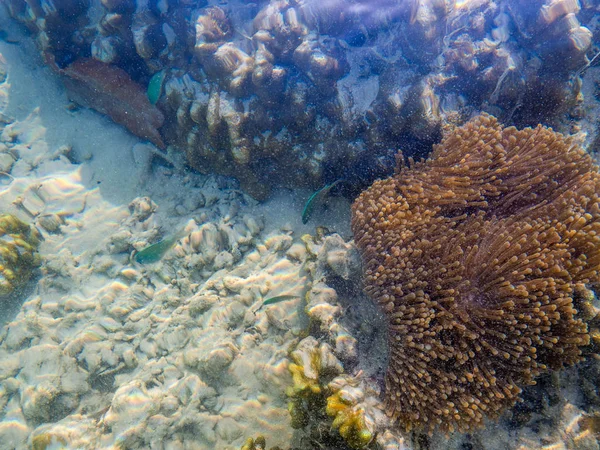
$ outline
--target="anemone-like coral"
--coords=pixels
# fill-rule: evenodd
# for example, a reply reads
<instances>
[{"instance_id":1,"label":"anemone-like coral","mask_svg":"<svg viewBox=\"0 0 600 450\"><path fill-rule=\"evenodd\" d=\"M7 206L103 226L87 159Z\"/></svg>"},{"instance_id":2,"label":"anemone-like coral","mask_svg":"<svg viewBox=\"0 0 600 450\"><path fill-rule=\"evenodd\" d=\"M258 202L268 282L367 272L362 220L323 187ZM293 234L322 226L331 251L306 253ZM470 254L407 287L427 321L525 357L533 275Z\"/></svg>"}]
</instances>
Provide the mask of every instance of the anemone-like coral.
<instances>
[{"instance_id":1,"label":"anemone-like coral","mask_svg":"<svg viewBox=\"0 0 600 450\"><path fill-rule=\"evenodd\" d=\"M14 216L9 214L4 214L0 216L0 295L6 295L11 293L14 289L19 287L28 281L33 270L40 265L41 260L37 251L40 241L40 236L36 228L31 227Z\"/></svg>"},{"instance_id":2,"label":"anemone-like coral","mask_svg":"<svg viewBox=\"0 0 600 450\"><path fill-rule=\"evenodd\" d=\"M366 291L386 313L389 324L390 359L386 377L385 401L387 413L406 429L469 430L481 426L485 417L495 418L516 402L523 386L533 384L537 375L577 363L590 339L585 318L574 308L573 295L576 284L600 282L600 175L590 156L571 140L541 125L534 129L503 128L494 117L483 114L445 136L427 161L401 166L395 176L375 183L354 202L352 224L356 242L363 255Z\"/></svg>"}]
</instances>

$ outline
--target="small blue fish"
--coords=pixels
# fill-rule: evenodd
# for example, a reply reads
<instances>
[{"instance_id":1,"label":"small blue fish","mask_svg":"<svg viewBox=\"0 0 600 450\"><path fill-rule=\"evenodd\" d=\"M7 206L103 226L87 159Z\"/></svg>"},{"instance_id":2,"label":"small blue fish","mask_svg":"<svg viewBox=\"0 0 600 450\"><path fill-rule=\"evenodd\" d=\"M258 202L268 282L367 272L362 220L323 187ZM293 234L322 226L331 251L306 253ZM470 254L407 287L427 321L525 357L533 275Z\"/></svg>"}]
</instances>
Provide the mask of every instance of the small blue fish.
<instances>
[{"instance_id":1,"label":"small blue fish","mask_svg":"<svg viewBox=\"0 0 600 450\"><path fill-rule=\"evenodd\" d=\"M300 298L301 297L296 295L282 294L284 295L280 295L269 298L263 301L263 302L260 306L256 311L260 310L263 306L266 306L278 303L289 300Z\"/></svg>"},{"instance_id":2,"label":"small blue fish","mask_svg":"<svg viewBox=\"0 0 600 450\"><path fill-rule=\"evenodd\" d=\"M302 223L305 224L309 221L317 205L322 205L329 194L334 187L345 180L339 179L330 184L323 187L312 194L307 201L303 210L302 217Z\"/></svg>"},{"instance_id":3,"label":"small blue fish","mask_svg":"<svg viewBox=\"0 0 600 450\"><path fill-rule=\"evenodd\" d=\"M153 75L150 79L147 90L147 96L151 104L154 105L157 103L162 93L163 86L166 75L166 70L161 70Z\"/></svg>"},{"instance_id":4,"label":"small blue fish","mask_svg":"<svg viewBox=\"0 0 600 450\"><path fill-rule=\"evenodd\" d=\"M155 244L151 244L135 254L134 258L137 263L144 264L148 264L156 262L160 260L168 250L170 250L178 240L182 238L185 233L183 230L174 235L161 240Z\"/></svg>"}]
</instances>

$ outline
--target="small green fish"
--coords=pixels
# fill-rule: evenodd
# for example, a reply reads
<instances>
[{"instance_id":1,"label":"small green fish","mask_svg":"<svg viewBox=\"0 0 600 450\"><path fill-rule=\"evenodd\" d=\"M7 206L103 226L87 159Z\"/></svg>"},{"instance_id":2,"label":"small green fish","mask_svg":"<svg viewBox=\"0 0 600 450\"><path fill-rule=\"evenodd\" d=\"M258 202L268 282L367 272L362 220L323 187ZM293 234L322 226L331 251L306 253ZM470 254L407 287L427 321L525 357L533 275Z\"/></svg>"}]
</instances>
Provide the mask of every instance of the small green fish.
<instances>
[{"instance_id":1,"label":"small green fish","mask_svg":"<svg viewBox=\"0 0 600 450\"><path fill-rule=\"evenodd\" d=\"M166 70L162 70L155 73L151 78L148 85L147 92L147 96L151 104L154 105L157 103L161 95L164 82L166 75Z\"/></svg>"},{"instance_id":2,"label":"small green fish","mask_svg":"<svg viewBox=\"0 0 600 450\"><path fill-rule=\"evenodd\" d=\"M264 300L260 307L258 308L259 310L264 306L266 306L278 303L289 300L300 298L299 296L295 295L283 294L285 295L280 295L268 298L269 299Z\"/></svg>"},{"instance_id":3,"label":"small green fish","mask_svg":"<svg viewBox=\"0 0 600 450\"><path fill-rule=\"evenodd\" d=\"M168 237L146 247L139 252L135 254L134 258L137 263L144 264L154 263L160 260L168 250L170 250L177 241L182 238L184 232L177 232L175 235Z\"/></svg>"},{"instance_id":4,"label":"small green fish","mask_svg":"<svg viewBox=\"0 0 600 450\"><path fill-rule=\"evenodd\" d=\"M307 201L303 210L302 217L302 223L305 224L309 221L317 205L320 205L324 203L326 198L329 194L332 188L344 180L340 179L323 187L312 194Z\"/></svg>"}]
</instances>

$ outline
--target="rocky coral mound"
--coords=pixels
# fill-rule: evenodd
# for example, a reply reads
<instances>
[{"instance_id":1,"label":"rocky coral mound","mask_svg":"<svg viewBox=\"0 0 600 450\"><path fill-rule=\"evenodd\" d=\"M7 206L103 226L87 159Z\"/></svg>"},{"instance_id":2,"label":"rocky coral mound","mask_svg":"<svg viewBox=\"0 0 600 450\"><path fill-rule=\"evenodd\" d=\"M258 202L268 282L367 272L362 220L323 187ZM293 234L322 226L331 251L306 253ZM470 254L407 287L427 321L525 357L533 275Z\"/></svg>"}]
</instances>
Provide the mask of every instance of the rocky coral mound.
<instances>
[{"instance_id":1,"label":"rocky coral mound","mask_svg":"<svg viewBox=\"0 0 600 450\"><path fill-rule=\"evenodd\" d=\"M428 160L405 167L400 163L396 176L374 183L353 205L353 232L364 261L366 291L388 315L390 358L386 379L386 411L405 428L468 430L481 426L485 416L494 418L516 402L523 387L543 373L581 361L581 348L590 342L587 325L572 300L576 285L599 282L600 246L600 175L590 156L570 140L543 126L532 129L502 128L494 117L483 115L447 135Z\"/></svg>"},{"instance_id":2,"label":"rocky coral mound","mask_svg":"<svg viewBox=\"0 0 600 450\"><path fill-rule=\"evenodd\" d=\"M439 136L443 125L461 120L475 110L501 115L507 121L528 125L542 123L557 125L570 112L581 120L579 77L592 43L592 33L585 25L593 26L597 1L580 2L564 0L515 1L472 0L459 2L438 0L325 2L311 0L254 2L136 2L129 0L95 0L87 2L48 0L41 2L7 0L9 13L33 32L45 60L72 84L72 76L91 57L107 72L125 71L133 88L124 95L117 86L101 85L96 99L87 95L88 105L110 115L134 133L161 146L163 142L176 146L196 170L234 175L254 197L266 197L275 186L319 186L343 176L368 184L388 166L382 161L394 154L399 137L413 144L412 153L426 152ZM157 73L161 82L152 95L157 107L145 105L133 120L131 108L142 103L135 98ZM99 83L90 74L77 78L79 92Z\"/></svg>"}]
</instances>

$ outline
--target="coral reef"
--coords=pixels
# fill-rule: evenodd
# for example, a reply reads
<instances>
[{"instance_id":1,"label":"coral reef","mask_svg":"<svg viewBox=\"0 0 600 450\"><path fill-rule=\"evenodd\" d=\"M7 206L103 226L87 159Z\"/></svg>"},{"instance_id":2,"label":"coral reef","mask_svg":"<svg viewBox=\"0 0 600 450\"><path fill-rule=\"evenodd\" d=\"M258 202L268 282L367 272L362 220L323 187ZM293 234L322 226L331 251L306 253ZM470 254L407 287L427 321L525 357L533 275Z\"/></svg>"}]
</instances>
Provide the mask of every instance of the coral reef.
<instances>
[{"instance_id":1,"label":"coral reef","mask_svg":"<svg viewBox=\"0 0 600 450\"><path fill-rule=\"evenodd\" d=\"M462 121L474 111L486 111L502 117L505 122L521 125L550 124L569 132L565 118L583 120L579 77L588 61L586 55L592 44L596 3L564 0L534 0L523 6L519 0L470 0L461 2L434 0L356 2L305 0L298 2L279 0L249 4L245 2L158 2L45 0L41 3L22 0L8 0L6 4L11 15L31 30L46 61L59 72L73 75L64 79L68 85L76 78L89 105L107 114L139 136L163 147L163 141L176 147L196 170L237 176L245 190L257 198L265 198L275 186L321 186L343 176L363 188L379 175L389 175L386 162L395 153L398 139L411 143L404 151L419 155L428 151L446 125ZM133 88L127 95L116 94L115 85L100 84L92 74L77 76L81 61L95 60L95 68L109 75L119 72ZM164 74L164 90L152 108L142 99L142 90L158 72ZM88 94L94 88L98 98Z\"/></svg>"},{"instance_id":2,"label":"coral reef","mask_svg":"<svg viewBox=\"0 0 600 450\"><path fill-rule=\"evenodd\" d=\"M262 436L258 436L254 439L252 438L248 438L245 444L241 448L241 450L267 450L266 443L266 439ZM282 450L277 446L275 447L270 447L270 450Z\"/></svg>"},{"instance_id":3,"label":"coral reef","mask_svg":"<svg viewBox=\"0 0 600 450\"><path fill-rule=\"evenodd\" d=\"M38 252L41 236L35 227L31 227L13 215L7 214L0 214L0 297L9 294L19 287L25 284L30 278L33 270L41 264L41 259Z\"/></svg>"},{"instance_id":4,"label":"coral reef","mask_svg":"<svg viewBox=\"0 0 600 450\"><path fill-rule=\"evenodd\" d=\"M352 448L360 449L365 447L374 439L374 428L373 424L368 424L365 418L365 411L361 406L356 407L357 400L362 395L362 391L355 389L347 389L339 388L336 392L327 398L327 404L326 411L328 415L335 417L331 427L338 429L340 434Z\"/></svg>"},{"instance_id":5,"label":"coral reef","mask_svg":"<svg viewBox=\"0 0 600 450\"><path fill-rule=\"evenodd\" d=\"M155 167L149 193L119 207L102 199L100 189L86 190L65 148L51 149L39 144L39 134L16 122L0 126L3 152L15 156L11 172L15 178L3 191L0 206L7 210L18 196L22 200L15 214L43 217L57 213L62 219L58 232L43 231L44 262L38 288L0 333L0 440L13 448L64 446L88 448L116 445L148 448L154 439L177 449L190 444L202 449L243 447L249 437L265 436L268 446L299 449L351 449L340 430L362 430L361 416L375 439L365 448L400 449L422 448L427 444L432 450L475 448L541 448L546 445L592 446L594 391L598 367L590 361L548 381L544 379L524 393L524 405L495 426L474 433L415 438L398 434L385 414L377 378L377 367L385 365L385 324L379 321L375 306L367 301L361 290L359 253L354 245L321 227L315 236L296 236L288 230L267 232L255 202L242 194L230 180L189 173L181 175L164 166ZM294 362L301 382L320 389L319 407L308 411L309 426L291 430L285 390L293 381L289 369L289 356L310 328L315 346L305 348L305 355ZM130 253L183 228L186 234L159 262L149 265L136 264ZM315 381L311 353L324 347L343 366L344 374ZM593 318L597 302L589 289L578 285L575 307ZM259 309L265 299L284 294L296 295L303 300L271 304ZM327 415L327 397L339 413ZM178 183L176 192L164 188L170 181ZM577 399L585 393L592 407ZM338 415L341 429L330 428ZM66 171L59 176L52 172L57 166Z\"/></svg>"},{"instance_id":6,"label":"coral reef","mask_svg":"<svg viewBox=\"0 0 600 450\"><path fill-rule=\"evenodd\" d=\"M531 129L502 128L493 117L484 115L449 133L427 161L399 166L397 175L375 183L354 203L352 224L356 242L363 255L366 291L388 315L390 359L386 377L385 410L405 428L468 430L481 426L485 417L495 418L516 402L523 386L532 384L539 375L581 361L583 348L591 341L584 315L575 309L572 296L577 284L599 282L600 245L597 237L600 230L600 175L590 156L570 140L543 126Z\"/></svg>"},{"instance_id":7,"label":"coral reef","mask_svg":"<svg viewBox=\"0 0 600 450\"><path fill-rule=\"evenodd\" d=\"M8 448L164 448L232 449L246 446L338 450L364 446L371 435L373 439L364 448L394 450L415 448L436 450L481 449L597 448L598 362L592 358L566 370L542 375L520 394L524 401L502 416L499 423L483 430L445 435L401 434L386 415L381 395L386 356L387 318L362 291L360 255L348 232L338 230L344 238L320 226L315 236L297 234L292 225L274 226L271 205L257 205L230 179L200 174L161 164L149 165L150 144L138 144L133 150L146 182L143 189L134 188L136 173L120 170L131 157L122 145L93 146L104 133L94 132L95 115L40 108L19 122L0 114L0 209L38 226L45 240L39 245L43 260L36 287L14 311L2 314L0 336L0 444ZM159 38L153 48L149 37L161 35L173 9L190 2L133 2L129 0L102 0L102 6L114 14L129 14L137 6L147 5L155 14L153 21L132 23L140 53L159 60L167 55ZM581 282L573 286L573 307L587 324L591 342L597 344L597 299L592 285ZM21 46L10 45L0 39L0 49L7 58L7 82L1 82L4 58L0 58L0 107L10 87L23 86L16 65L30 63L20 57ZM307 410L308 426L292 430L285 391L296 378L299 409L311 403L319 407ZM155 263L139 264L134 252L175 234L178 242ZM406 9L407 1L396 7L401 18L413 13L426 34L437 29L427 18L442 14L433 1L419 3L430 8ZM44 141L44 126L56 122L54 115L63 119L68 146L52 133L52 145ZM313 376L323 367L323 358L342 366L342 375ZM10 105L21 116L28 103L12 91ZM116 197L105 176L115 170L121 178ZM36 76L30 87L36 93L55 83ZM77 126L88 131L84 137L70 141ZM80 45L94 33L93 28L71 44ZM84 167L95 168L99 178L88 179ZM233 24L240 18L223 6ZM115 135L126 136L122 129L108 125ZM584 357L595 349L592 345L581 349ZM284 296L295 300L265 303ZM297 347L304 353L295 357L289 358ZM378 27L366 21L367 33ZM144 75L130 77L143 85ZM294 53L278 52L293 61ZM165 96L161 94L157 104L164 106ZM306 346L307 331L314 336ZM83 166L72 161L90 160ZM73 19L88 20L87 14Z\"/></svg>"}]
</instances>

